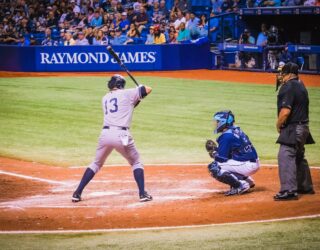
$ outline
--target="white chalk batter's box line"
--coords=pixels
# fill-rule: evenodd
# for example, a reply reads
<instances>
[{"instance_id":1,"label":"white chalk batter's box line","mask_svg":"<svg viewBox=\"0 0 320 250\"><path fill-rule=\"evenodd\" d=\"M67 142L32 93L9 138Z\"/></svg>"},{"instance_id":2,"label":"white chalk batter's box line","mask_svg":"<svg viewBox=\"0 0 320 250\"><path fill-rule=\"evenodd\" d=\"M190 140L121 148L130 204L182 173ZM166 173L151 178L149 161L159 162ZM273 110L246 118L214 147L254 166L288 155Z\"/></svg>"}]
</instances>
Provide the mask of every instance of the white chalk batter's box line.
<instances>
[{"instance_id":1,"label":"white chalk batter's box line","mask_svg":"<svg viewBox=\"0 0 320 250\"><path fill-rule=\"evenodd\" d=\"M198 167L199 166L203 166L205 167L209 164L207 163L196 163L192 164L186 163L170 163L168 164L160 163L158 164L144 164L145 167L153 166L160 167L167 167L165 166L172 167L190 167L194 166ZM130 167L129 165L123 164L109 164L111 165L106 165L102 166L105 168L112 167ZM278 165L276 164L264 164L260 162L260 165L263 167L278 167ZM74 169L80 169L87 168L87 166L71 166L67 168ZM310 166L310 168L315 169L320 168L320 166Z\"/></svg>"},{"instance_id":2,"label":"white chalk batter's box line","mask_svg":"<svg viewBox=\"0 0 320 250\"><path fill-rule=\"evenodd\" d=\"M13 231L0 231L0 234L63 234L86 233L99 233L122 232L127 232L148 231L163 230L186 229L203 228L210 227L239 225L254 224L262 223L279 222L294 220L310 219L319 218L320 214L316 214L314 215L302 216L282 218L277 219L261 220L250 221L240 222L222 223L216 224L191 225L187 226L174 226L156 227L134 228L129 228L107 229L103 229L81 230L39 230L25 231L21 230Z\"/></svg>"}]
</instances>

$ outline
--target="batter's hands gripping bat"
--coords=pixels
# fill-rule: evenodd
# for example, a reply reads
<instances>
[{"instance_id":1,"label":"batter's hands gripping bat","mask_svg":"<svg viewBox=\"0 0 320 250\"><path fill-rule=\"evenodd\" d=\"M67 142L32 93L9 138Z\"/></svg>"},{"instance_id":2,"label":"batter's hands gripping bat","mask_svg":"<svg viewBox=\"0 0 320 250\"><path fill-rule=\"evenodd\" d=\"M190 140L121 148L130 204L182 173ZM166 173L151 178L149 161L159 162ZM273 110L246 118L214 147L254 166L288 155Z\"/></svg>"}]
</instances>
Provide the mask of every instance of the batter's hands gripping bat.
<instances>
[{"instance_id":1,"label":"batter's hands gripping bat","mask_svg":"<svg viewBox=\"0 0 320 250\"><path fill-rule=\"evenodd\" d=\"M108 46L107 49L108 51L117 62L122 68L126 72L136 85L137 86L139 86L138 82L136 80L131 74L127 68L124 64L120 59L111 46Z\"/></svg>"}]
</instances>

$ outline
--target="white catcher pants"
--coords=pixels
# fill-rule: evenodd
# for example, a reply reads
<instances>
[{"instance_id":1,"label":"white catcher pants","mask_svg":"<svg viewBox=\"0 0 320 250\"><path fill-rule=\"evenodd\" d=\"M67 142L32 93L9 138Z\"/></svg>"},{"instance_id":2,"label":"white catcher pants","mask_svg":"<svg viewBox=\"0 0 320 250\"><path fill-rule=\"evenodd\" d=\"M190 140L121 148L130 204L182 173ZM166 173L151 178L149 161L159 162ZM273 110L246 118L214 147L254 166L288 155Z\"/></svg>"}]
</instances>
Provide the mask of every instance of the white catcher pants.
<instances>
[{"instance_id":1,"label":"white catcher pants","mask_svg":"<svg viewBox=\"0 0 320 250\"><path fill-rule=\"evenodd\" d=\"M260 163L258 159L256 162L252 162L248 161L242 162L231 159L226 162L220 163L218 163L219 167L223 170L240 174L244 176L250 176L257 172L258 171L260 167Z\"/></svg>"}]
</instances>

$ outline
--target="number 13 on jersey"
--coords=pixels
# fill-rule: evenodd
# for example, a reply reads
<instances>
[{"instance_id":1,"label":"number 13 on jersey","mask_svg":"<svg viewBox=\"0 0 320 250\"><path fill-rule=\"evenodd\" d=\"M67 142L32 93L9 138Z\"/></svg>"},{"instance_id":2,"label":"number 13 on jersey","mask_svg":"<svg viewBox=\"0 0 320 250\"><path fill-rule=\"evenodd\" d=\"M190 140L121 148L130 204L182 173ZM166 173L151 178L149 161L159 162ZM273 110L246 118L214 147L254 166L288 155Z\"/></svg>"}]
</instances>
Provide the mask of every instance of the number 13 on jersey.
<instances>
[{"instance_id":1,"label":"number 13 on jersey","mask_svg":"<svg viewBox=\"0 0 320 250\"><path fill-rule=\"evenodd\" d=\"M110 111L110 113L114 113L118 111L118 100L117 98L113 98L109 100L107 99L105 103L105 114L108 114Z\"/></svg>"}]
</instances>

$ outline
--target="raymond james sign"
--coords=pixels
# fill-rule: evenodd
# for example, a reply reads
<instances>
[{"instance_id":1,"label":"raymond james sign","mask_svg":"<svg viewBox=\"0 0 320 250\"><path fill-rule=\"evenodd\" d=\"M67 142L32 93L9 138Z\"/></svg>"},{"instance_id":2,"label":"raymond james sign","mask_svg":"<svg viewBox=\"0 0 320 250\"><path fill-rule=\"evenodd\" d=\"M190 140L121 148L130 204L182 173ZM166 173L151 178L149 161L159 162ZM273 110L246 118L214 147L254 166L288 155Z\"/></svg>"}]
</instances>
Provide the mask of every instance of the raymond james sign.
<instances>
[{"instance_id":1,"label":"raymond james sign","mask_svg":"<svg viewBox=\"0 0 320 250\"><path fill-rule=\"evenodd\" d=\"M114 59L108 52L105 46L50 46L46 47L38 47L36 50L36 66L40 71L44 70L45 71L116 71L121 69L117 62ZM162 58L161 52L161 48L157 46L136 46L114 46L114 49L123 63L131 70L152 70L160 67Z\"/></svg>"},{"instance_id":2,"label":"raymond james sign","mask_svg":"<svg viewBox=\"0 0 320 250\"><path fill-rule=\"evenodd\" d=\"M108 53L104 52L72 52L74 53L66 52L55 52L51 53L41 52L40 55L40 64L105 64L109 62L109 61L114 64L117 63L112 57L110 57ZM117 53L122 62L126 64L135 63L154 63L156 60L156 52L125 52L121 53Z\"/></svg>"}]
</instances>

